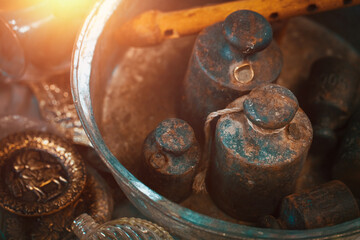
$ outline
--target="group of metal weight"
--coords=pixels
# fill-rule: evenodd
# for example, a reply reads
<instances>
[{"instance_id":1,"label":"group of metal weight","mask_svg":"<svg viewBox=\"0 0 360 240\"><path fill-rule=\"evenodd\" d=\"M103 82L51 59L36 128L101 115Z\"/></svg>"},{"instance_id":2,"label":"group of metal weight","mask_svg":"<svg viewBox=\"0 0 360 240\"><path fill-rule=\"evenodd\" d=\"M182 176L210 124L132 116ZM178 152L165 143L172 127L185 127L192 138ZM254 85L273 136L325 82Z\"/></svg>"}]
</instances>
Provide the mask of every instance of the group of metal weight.
<instances>
[{"instance_id":1,"label":"group of metal weight","mask_svg":"<svg viewBox=\"0 0 360 240\"><path fill-rule=\"evenodd\" d=\"M171 200L179 203L192 193L192 185L200 165L205 161L209 162L206 173L206 189L216 206L234 218L252 222L258 222L258 226L289 229L307 229L328 226L354 219L360 216L356 197L360 197L360 109L354 114L356 107L359 76L354 68L343 60L335 57L324 57L313 63L308 80L304 85L305 93L301 96L304 112L299 106L299 102L293 93L284 87L274 83L280 74L282 66L282 55L279 47L272 39L272 28L263 16L251 11L244 10L231 13L225 21L206 28L197 37L183 86L183 91L179 116L184 120L172 118L164 120L145 139L143 150L144 158L142 169L143 181L150 187ZM317 155L332 167L332 181L295 194L295 186L308 155L309 151ZM203 130L206 119L209 114L223 109L211 135L213 142L209 153L204 154L210 158L204 160L203 144L209 140L205 138ZM327 156L338 145L335 162ZM343 133L340 138L338 132Z\"/></svg>"}]
</instances>

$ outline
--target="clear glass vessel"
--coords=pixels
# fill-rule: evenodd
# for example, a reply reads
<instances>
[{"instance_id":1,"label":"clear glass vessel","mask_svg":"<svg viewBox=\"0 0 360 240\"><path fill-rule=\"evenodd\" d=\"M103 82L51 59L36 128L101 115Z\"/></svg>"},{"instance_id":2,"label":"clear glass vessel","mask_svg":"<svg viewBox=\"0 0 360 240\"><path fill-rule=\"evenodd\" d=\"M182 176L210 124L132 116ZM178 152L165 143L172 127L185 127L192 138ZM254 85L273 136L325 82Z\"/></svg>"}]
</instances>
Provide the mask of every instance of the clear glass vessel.
<instances>
[{"instance_id":1,"label":"clear glass vessel","mask_svg":"<svg viewBox=\"0 0 360 240\"><path fill-rule=\"evenodd\" d=\"M95 149L109 168L127 197L143 214L168 230L174 236L178 236L182 239L305 239L354 239L360 236L360 218L345 223L330 227L302 231L267 229L252 227L221 220L203 215L174 203L153 191L136 178L121 164L105 142L101 129L102 110L107 86L112 75L119 61L123 57L126 47L117 45L112 35L113 30L128 19L147 9L157 9L167 4L167 1L155 0L151 1L135 0L100 0L95 6L86 20L79 35L73 54L72 67L72 89L75 104L84 128ZM190 3L200 5L197 1L185 1ZM299 70L307 74L306 70Z\"/></svg>"}]
</instances>

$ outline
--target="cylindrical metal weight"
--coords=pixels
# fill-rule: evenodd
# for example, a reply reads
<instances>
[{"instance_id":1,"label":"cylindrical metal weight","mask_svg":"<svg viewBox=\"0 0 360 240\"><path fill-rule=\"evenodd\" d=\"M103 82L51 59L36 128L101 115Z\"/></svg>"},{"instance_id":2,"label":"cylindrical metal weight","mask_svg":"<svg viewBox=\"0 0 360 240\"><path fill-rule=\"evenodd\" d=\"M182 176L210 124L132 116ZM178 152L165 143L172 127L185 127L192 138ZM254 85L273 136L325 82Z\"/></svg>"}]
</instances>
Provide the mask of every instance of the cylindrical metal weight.
<instances>
[{"instance_id":1,"label":"cylindrical metal weight","mask_svg":"<svg viewBox=\"0 0 360 240\"><path fill-rule=\"evenodd\" d=\"M346 122L353 112L355 106L358 84L360 77L356 69L349 63L342 59L331 56L327 56L319 59L312 64L309 78L307 82L304 97L304 109L311 121L314 129L314 139L311 151L317 153L324 154L334 147L337 141L337 137L334 131L344 126Z\"/></svg>"},{"instance_id":2,"label":"cylindrical metal weight","mask_svg":"<svg viewBox=\"0 0 360 240\"><path fill-rule=\"evenodd\" d=\"M207 189L217 206L233 217L243 220L253 221L262 216L273 214L281 199L293 191L298 177L312 140L312 129L311 124L305 113L299 108L296 97L286 88L273 84L259 86L252 91L243 103L244 111L222 116L218 121L215 132L215 141L210 166L207 177ZM226 108L239 107L236 100Z\"/></svg>"},{"instance_id":3,"label":"cylindrical metal weight","mask_svg":"<svg viewBox=\"0 0 360 240\"><path fill-rule=\"evenodd\" d=\"M189 124L180 119L171 118L163 121L157 126L155 130L150 133L144 142L143 151L145 158L143 164L143 180L148 186L169 199L176 202L180 202L192 193L192 185L196 172L196 168L201 156L201 151L193 130Z\"/></svg>"},{"instance_id":4,"label":"cylindrical metal weight","mask_svg":"<svg viewBox=\"0 0 360 240\"><path fill-rule=\"evenodd\" d=\"M207 116L210 113L224 108L231 102L237 98L247 93L252 89L260 84L274 82L279 75L282 67L282 56L279 48L275 42L272 42L272 30L270 25L265 18L257 13L246 10L242 10L233 13L228 16L224 22L218 23L203 30L199 35L195 43L184 84L184 89L181 106L181 116L192 125L198 138L203 139L203 126Z\"/></svg>"},{"instance_id":5,"label":"cylindrical metal weight","mask_svg":"<svg viewBox=\"0 0 360 240\"><path fill-rule=\"evenodd\" d=\"M289 229L309 229L334 225L337 224L354 219L360 216L359 213L359 209L356 201L351 192L345 184L339 181L335 180L319 186L312 190L301 193L296 193L288 196L283 199L280 212L280 221Z\"/></svg>"}]
</instances>

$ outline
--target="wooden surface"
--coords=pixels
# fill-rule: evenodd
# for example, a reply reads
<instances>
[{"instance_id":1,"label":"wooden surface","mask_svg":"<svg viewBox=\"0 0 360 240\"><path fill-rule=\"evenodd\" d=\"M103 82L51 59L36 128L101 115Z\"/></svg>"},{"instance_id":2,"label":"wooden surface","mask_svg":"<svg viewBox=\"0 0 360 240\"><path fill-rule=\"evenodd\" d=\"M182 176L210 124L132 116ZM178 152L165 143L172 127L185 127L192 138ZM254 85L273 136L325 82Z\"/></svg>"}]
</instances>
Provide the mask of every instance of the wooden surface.
<instances>
[{"instance_id":1,"label":"wooden surface","mask_svg":"<svg viewBox=\"0 0 360 240\"><path fill-rule=\"evenodd\" d=\"M239 0L225 3L170 12L162 12L155 10L148 11L138 16L121 26L117 31L115 35L121 44L141 47L160 43L166 39L175 38L200 32L204 28L217 22L222 21L231 13L237 10L245 9L255 11L266 17L270 21L275 21L289 18L290 17L326 11L359 4L360 0L304 0L300 1L292 0Z\"/></svg>"}]
</instances>

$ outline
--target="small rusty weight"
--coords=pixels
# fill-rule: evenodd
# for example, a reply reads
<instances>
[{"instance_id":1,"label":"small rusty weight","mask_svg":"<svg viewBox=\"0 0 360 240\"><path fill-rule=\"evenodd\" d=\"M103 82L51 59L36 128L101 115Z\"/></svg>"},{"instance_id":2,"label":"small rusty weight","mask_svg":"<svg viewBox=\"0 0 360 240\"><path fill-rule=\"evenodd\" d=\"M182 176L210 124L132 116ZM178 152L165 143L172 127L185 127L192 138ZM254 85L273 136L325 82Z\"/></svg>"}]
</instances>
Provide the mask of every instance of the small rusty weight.
<instances>
[{"instance_id":1,"label":"small rusty weight","mask_svg":"<svg viewBox=\"0 0 360 240\"><path fill-rule=\"evenodd\" d=\"M337 180L333 180L333 181L326 183L315 188L301 193L292 194L284 198L281 204L280 211L280 222L288 229L310 229L335 225L354 219L360 216L359 210L356 199L355 199L350 190L345 184Z\"/></svg>"},{"instance_id":2,"label":"small rusty weight","mask_svg":"<svg viewBox=\"0 0 360 240\"><path fill-rule=\"evenodd\" d=\"M264 84L252 90L243 102L244 111L225 115L220 118L216 127L214 145L212 151L213 158L211 159L207 178L207 188L210 195L218 207L235 218L247 221L255 221L261 216L273 214L281 199L294 191L295 183L301 170L312 140L312 128L309 120L304 112L299 108L297 99L290 90L275 84ZM240 98L230 104L227 108L239 107L241 103Z\"/></svg>"},{"instance_id":3,"label":"small rusty weight","mask_svg":"<svg viewBox=\"0 0 360 240\"><path fill-rule=\"evenodd\" d=\"M213 25L203 30L196 39L186 76L184 81L182 102L181 104L180 115L192 125L198 138L202 139L203 135L203 126L207 116L210 113L224 108L231 102L237 98L247 93L255 87L263 83L269 83L275 81L279 75L282 67L282 56L279 48L276 43L272 40L272 31L271 26L264 17L255 12L247 10L241 10L230 14L224 21Z\"/></svg>"},{"instance_id":4,"label":"small rusty weight","mask_svg":"<svg viewBox=\"0 0 360 240\"><path fill-rule=\"evenodd\" d=\"M333 178L343 181L352 191L355 196L359 198L360 196L360 138L360 107L358 107L355 113L350 119L348 124L343 138L340 144L340 146L333 168Z\"/></svg>"},{"instance_id":5,"label":"small rusty weight","mask_svg":"<svg viewBox=\"0 0 360 240\"><path fill-rule=\"evenodd\" d=\"M190 195L192 190L192 184L194 179L196 167L200 159L201 154L199 145L195 137L194 131L188 123L180 119L171 118L163 121L146 137L143 148L144 158L142 170L144 183L162 195L175 202L180 202Z\"/></svg>"},{"instance_id":6,"label":"small rusty weight","mask_svg":"<svg viewBox=\"0 0 360 240\"><path fill-rule=\"evenodd\" d=\"M304 102L304 110L308 115L312 123L314 131L314 138L311 151L318 154L324 155L336 145L337 139L335 132L339 128L343 127L353 112L355 106L358 84L360 77L356 69L349 63L342 59L332 56L328 56L319 59L312 64L309 77L305 87Z\"/></svg>"}]
</instances>

